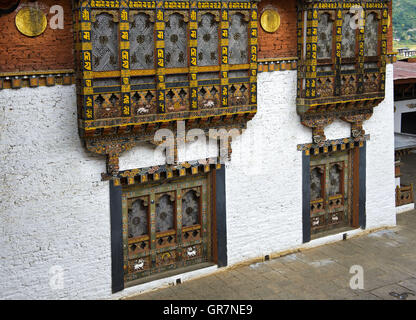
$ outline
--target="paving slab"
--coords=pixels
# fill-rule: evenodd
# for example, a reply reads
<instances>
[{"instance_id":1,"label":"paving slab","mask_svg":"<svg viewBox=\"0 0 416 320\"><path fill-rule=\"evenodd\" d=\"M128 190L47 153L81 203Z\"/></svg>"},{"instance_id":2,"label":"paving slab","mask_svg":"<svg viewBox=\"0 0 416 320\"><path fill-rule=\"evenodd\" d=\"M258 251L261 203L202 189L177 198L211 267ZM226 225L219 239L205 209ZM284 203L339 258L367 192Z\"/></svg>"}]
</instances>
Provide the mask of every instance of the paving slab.
<instances>
[{"instance_id":1,"label":"paving slab","mask_svg":"<svg viewBox=\"0 0 416 320\"><path fill-rule=\"evenodd\" d=\"M384 300L416 300L416 294L415 292L397 284L393 284L391 285L385 286L371 291L372 294Z\"/></svg>"},{"instance_id":2,"label":"paving slab","mask_svg":"<svg viewBox=\"0 0 416 320\"><path fill-rule=\"evenodd\" d=\"M414 292L416 292L416 278L412 278L410 279L409 279L402 281L398 283L399 285L408 289Z\"/></svg>"}]
</instances>

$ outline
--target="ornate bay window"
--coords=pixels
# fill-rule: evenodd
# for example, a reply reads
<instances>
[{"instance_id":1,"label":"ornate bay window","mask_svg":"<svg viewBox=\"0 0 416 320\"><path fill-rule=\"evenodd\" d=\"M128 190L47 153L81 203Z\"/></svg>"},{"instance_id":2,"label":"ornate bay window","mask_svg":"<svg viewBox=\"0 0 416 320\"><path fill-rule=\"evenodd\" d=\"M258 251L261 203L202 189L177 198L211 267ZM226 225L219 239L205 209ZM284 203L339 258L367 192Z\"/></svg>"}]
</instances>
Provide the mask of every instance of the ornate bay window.
<instances>
[{"instance_id":1,"label":"ornate bay window","mask_svg":"<svg viewBox=\"0 0 416 320\"><path fill-rule=\"evenodd\" d=\"M338 118L352 123L352 136L358 139L363 138L362 122L371 116L374 108L385 98L385 79L387 55L388 1L384 0L372 1L300 1L298 8L298 52L299 58L298 71L298 89L297 110L303 124L313 129L314 143L321 143L326 140L323 128Z\"/></svg>"},{"instance_id":2,"label":"ornate bay window","mask_svg":"<svg viewBox=\"0 0 416 320\"><path fill-rule=\"evenodd\" d=\"M118 157L121 152L133 147L138 141L152 141L154 133L160 128L174 128L176 120L185 120L187 129L197 127L206 130L210 128L242 128L255 115L257 106L257 4L252 1L96 1L74 1L74 17L78 83L78 114L80 135L89 150L101 154L106 154L108 161L107 170L110 175L118 173Z\"/></svg>"}]
</instances>

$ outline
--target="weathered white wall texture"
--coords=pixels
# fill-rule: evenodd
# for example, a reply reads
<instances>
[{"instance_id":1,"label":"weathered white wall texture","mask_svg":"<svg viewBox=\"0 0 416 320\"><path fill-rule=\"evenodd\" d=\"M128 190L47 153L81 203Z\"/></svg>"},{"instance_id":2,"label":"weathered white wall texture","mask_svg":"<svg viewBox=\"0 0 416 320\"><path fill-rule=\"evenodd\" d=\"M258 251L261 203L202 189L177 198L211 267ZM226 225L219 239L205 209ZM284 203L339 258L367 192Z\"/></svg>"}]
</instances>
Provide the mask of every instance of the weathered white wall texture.
<instances>
[{"instance_id":1,"label":"weathered white wall texture","mask_svg":"<svg viewBox=\"0 0 416 320\"><path fill-rule=\"evenodd\" d=\"M105 162L102 158L87 153L83 148L77 134L77 125L75 87L56 86L56 87L29 88L0 91L0 182L1 186L0 205L0 297L4 299L89 298L103 297L109 294L109 285L111 281L110 231L109 216L109 188L108 183L100 181L100 173L105 171ZM64 285L60 290L59 272L54 266L63 267Z\"/></svg>"},{"instance_id":2,"label":"weathered white wall texture","mask_svg":"<svg viewBox=\"0 0 416 320\"><path fill-rule=\"evenodd\" d=\"M254 119L248 123L248 129L244 134L253 137L252 142L247 138L238 140L234 145L242 150L250 149L252 145L258 145L253 153L249 153L250 162L246 163L243 151L241 157L236 153L232 155L232 161L226 171L228 250L228 256L230 264L247 259L257 257L298 245L302 243L302 153L296 150L298 144L311 142L311 130L302 125L296 112L296 71L259 73L258 82L258 112Z\"/></svg>"},{"instance_id":3,"label":"weathered white wall texture","mask_svg":"<svg viewBox=\"0 0 416 320\"><path fill-rule=\"evenodd\" d=\"M395 184L394 161L394 99L393 76L393 64L388 64L386 72L386 97L384 101L374 109L374 114L369 120L365 122L363 127L366 133L370 134L370 141L367 142L367 169L366 173L367 187L367 201L366 206L367 224L367 228L373 228L383 226L396 225L395 204Z\"/></svg>"},{"instance_id":4,"label":"weathered white wall texture","mask_svg":"<svg viewBox=\"0 0 416 320\"><path fill-rule=\"evenodd\" d=\"M111 295L111 256L108 182L101 182L100 174L105 171L105 158L86 153L77 135L75 87L50 87L0 91L0 178L1 188L0 203L0 298L7 299L56 299L113 298L166 284L170 280L134 287L116 295ZM296 71L285 71L259 74L258 112L244 133L233 142L232 160L226 166L228 256L230 265L249 259L276 252L302 247L302 153L296 150L298 144L311 142L311 131L301 125L296 110ZM367 149L367 221L370 228L395 224L394 197L392 68L388 65L387 100L376 108L372 118L364 127L371 136ZM141 145L122 155L120 162L120 170L163 164L165 158L146 145ZM188 144L180 154L181 161L217 156L216 147L207 148L200 141ZM328 140L350 136L350 125L337 121L325 130ZM63 272L63 287L59 286L59 267ZM332 241L333 237L318 242Z\"/></svg>"}]
</instances>

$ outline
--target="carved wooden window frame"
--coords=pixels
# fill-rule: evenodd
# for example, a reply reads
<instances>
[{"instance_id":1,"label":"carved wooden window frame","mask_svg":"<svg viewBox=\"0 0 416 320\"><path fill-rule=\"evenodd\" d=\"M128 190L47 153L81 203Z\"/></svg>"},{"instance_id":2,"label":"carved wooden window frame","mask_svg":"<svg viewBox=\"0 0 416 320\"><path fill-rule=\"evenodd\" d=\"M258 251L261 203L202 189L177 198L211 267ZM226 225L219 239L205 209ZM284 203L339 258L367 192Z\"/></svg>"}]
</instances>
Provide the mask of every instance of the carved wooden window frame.
<instances>
[{"instance_id":1,"label":"carved wooden window frame","mask_svg":"<svg viewBox=\"0 0 416 320\"><path fill-rule=\"evenodd\" d=\"M314 169L318 168L322 171L321 180L321 198L314 200L310 199L310 207L308 223L310 223L310 229L314 238L319 237L339 228L353 228L353 195L352 191L353 185L353 176L352 149L345 151L338 151L327 154L322 159L322 155L315 157L311 157L310 168L310 174ZM340 192L330 197L329 190L330 177L328 174L333 166L340 167L340 181L339 179ZM329 221L330 217L341 212L346 215L347 221L343 220L338 227L336 223ZM335 202L341 198L340 204ZM338 211L341 207L343 211ZM346 164L348 167L344 168ZM346 184L348 189L346 190Z\"/></svg>"},{"instance_id":2,"label":"carved wooden window frame","mask_svg":"<svg viewBox=\"0 0 416 320\"><path fill-rule=\"evenodd\" d=\"M374 12L381 18L378 32L379 44L378 42L379 54L376 58L378 65L374 71L378 85L368 92L368 87L364 88L364 78L367 72L364 68L364 64L375 59L364 57L364 27L358 31L358 48L354 59L342 59L341 53L342 45L342 26L345 14L356 3L352 1L341 2L337 1L324 1L314 0L312 1L300 1L298 8L298 54L299 58L298 69L298 89L297 110L302 119L317 118L341 118L354 112L367 112L377 105L385 98L385 78L387 55L388 0L370 1L361 1L366 17ZM335 53L331 62L317 59L318 30L319 15L325 13L335 17L333 36L333 49ZM356 66L352 73L356 75L356 89L351 92L342 91L341 77L348 72L341 72L341 65L348 62L353 62ZM318 72L318 67L326 62L332 63L331 70ZM325 86L325 80L335 76L335 81ZM321 91L318 90L318 85L321 85ZM363 49L360 51L361 45Z\"/></svg>"},{"instance_id":3,"label":"carved wooden window frame","mask_svg":"<svg viewBox=\"0 0 416 320\"><path fill-rule=\"evenodd\" d=\"M110 176L118 172L118 155L141 141L151 141L155 132L161 128L176 129L176 121L182 120L186 121L186 129L199 128L244 128L248 120L254 117L257 110L257 39L258 33L256 0L224 1L203 1L195 0L173 1L146 1L124 0L114 1L74 0L74 32L77 72L77 96L79 133L89 151L107 155L108 165L107 172ZM118 50L120 62L120 69L101 72L93 71L92 60L91 25L93 17L102 13L109 13L113 15L113 20L118 20L119 36ZM155 67L151 69L130 69L130 21L134 12L153 13L155 19L154 30L154 51ZM218 65L200 67L197 63L197 38L191 37L192 30L198 32L198 18L200 12L211 12L219 18L218 57ZM186 41L188 57L185 68L166 68L165 61L167 53L165 49L165 34L169 16L178 12L184 12L188 20ZM228 31L230 27L230 16L235 13L241 13L248 19L247 28L247 63L240 65L229 64L229 44ZM219 89L217 94L219 98L211 103L202 105L198 103L198 91L203 81L198 80L197 74L205 71L218 72L218 78L214 81ZM174 91L165 80L169 74L177 74L187 77L176 88L179 92ZM133 99L136 93L140 93L138 98L145 99L149 91L149 104L137 106L136 114L133 114ZM132 82L133 77L150 77L155 79L155 85L139 85ZM231 99L230 88L237 83L247 92L241 92L241 99ZM113 85L98 87L94 84L97 78L120 82ZM171 92L177 99L172 102L181 107L167 109L167 94ZM229 74L239 70L245 71L245 76L234 79ZM178 98L183 89L188 98L182 100ZM97 115L97 106L108 110Z\"/></svg>"},{"instance_id":4,"label":"carved wooden window frame","mask_svg":"<svg viewBox=\"0 0 416 320\"><path fill-rule=\"evenodd\" d=\"M151 182L140 185L127 185L123 187L122 197L123 243L124 288L164 277L169 270L176 270L180 273L182 268L203 265L207 263L214 263L216 259L216 251L214 243L216 239L215 232L215 203L212 198L215 191L211 184L216 181L212 173L186 177L173 178L169 184ZM130 239L126 233L128 226L128 200L147 197L149 201L149 235ZM181 223L180 229L177 222L183 219L182 204L183 197L189 190L197 190L201 193L198 200L200 224L184 227ZM158 232L156 228L157 220L156 212L158 200L167 195L174 197L173 209L174 213L174 229ZM173 253L168 260L162 261L166 253ZM141 249L141 243L147 241L148 245ZM196 251L186 255L188 249ZM169 237L173 237L171 242L165 241ZM185 238L185 233L189 233L189 238ZM163 239L163 243L158 242Z\"/></svg>"}]
</instances>

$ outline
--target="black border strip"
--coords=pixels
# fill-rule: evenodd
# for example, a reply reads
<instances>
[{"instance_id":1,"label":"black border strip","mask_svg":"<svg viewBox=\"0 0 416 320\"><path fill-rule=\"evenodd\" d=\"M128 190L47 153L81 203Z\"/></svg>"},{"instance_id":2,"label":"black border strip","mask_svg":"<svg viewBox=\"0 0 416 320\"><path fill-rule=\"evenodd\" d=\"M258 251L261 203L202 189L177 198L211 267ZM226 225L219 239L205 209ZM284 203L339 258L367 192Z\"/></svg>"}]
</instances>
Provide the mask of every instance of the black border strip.
<instances>
[{"instance_id":1,"label":"black border strip","mask_svg":"<svg viewBox=\"0 0 416 320\"><path fill-rule=\"evenodd\" d=\"M302 201L302 213L303 235L303 243L310 242L311 238L310 212L310 156L306 155L306 151L302 151L302 194L303 192Z\"/></svg>"},{"instance_id":2,"label":"black border strip","mask_svg":"<svg viewBox=\"0 0 416 320\"><path fill-rule=\"evenodd\" d=\"M119 86L111 86L107 87L94 87L94 93L106 93L119 92L121 91L121 87Z\"/></svg>"},{"instance_id":3,"label":"black border strip","mask_svg":"<svg viewBox=\"0 0 416 320\"><path fill-rule=\"evenodd\" d=\"M219 85L221 83L219 79L215 79L211 80L198 80L198 86L202 86L215 85Z\"/></svg>"},{"instance_id":4,"label":"black border strip","mask_svg":"<svg viewBox=\"0 0 416 320\"><path fill-rule=\"evenodd\" d=\"M250 78L248 77L242 77L240 78L229 78L229 83L233 83L231 84L238 83L242 83L249 82L250 80Z\"/></svg>"},{"instance_id":5,"label":"black border strip","mask_svg":"<svg viewBox=\"0 0 416 320\"><path fill-rule=\"evenodd\" d=\"M217 235L217 261L218 267L223 267L227 266L228 262L227 251L227 238L226 215L226 182L225 167L224 164L221 168L216 170L216 213Z\"/></svg>"},{"instance_id":6,"label":"black border strip","mask_svg":"<svg viewBox=\"0 0 416 320\"><path fill-rule=\"evenodd\" d=\"M363 146L359 150L359 206L359 224L362 229L366 229L366 148L367 144L365 140Z\"/></svg>"},{"instance_id":7,"label":"black border strip","mask_svg":"<svg viewBox=\"0 0 416 320\"><path fill-rule=\"evenodd\" d=\"M156 89L156 85L155 83L151 83L149 84L131 84L131 90L135 91L136 90L152 90Z\"/></svg>"},{"instance_id":8,"label":"black border strip","mask_svg":"<svg viewBox=\"0 0 416 320\"><path fill-rule=\"evenodd\" d=\"M124 285L123 252L122 219L122 186L114 186L114 181L110 180L110 207L111 239L111 246L112 268L112 292L115 293L124 289Z\"/></svg>"},{"instance_id":9,"label":"black border strip","mask_svg":"<svg viewBox=\"0 0 416 320\"><path fill-rule=\"evenodd\" d=\"M176 88L189 87L189 81L186 81L182 82L165 82L166 88Z\"/></svg>"}]
</instances>

